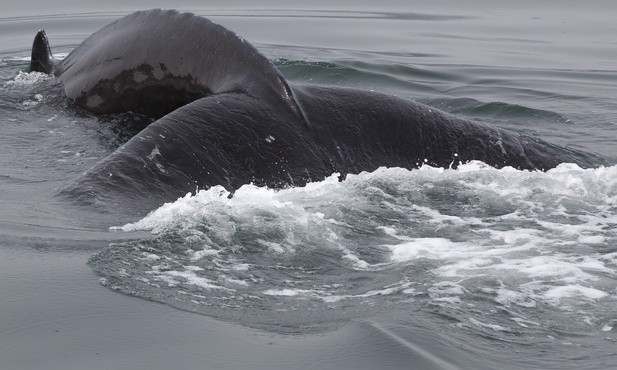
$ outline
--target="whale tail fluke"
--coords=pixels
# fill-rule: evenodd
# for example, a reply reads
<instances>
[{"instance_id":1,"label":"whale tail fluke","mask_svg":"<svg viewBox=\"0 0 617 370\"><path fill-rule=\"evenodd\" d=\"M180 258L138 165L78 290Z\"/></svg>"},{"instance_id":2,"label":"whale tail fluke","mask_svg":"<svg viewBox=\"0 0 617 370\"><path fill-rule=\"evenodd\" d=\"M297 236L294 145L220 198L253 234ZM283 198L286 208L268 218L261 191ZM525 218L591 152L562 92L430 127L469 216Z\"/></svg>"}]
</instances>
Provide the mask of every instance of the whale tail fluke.
<instances>
[{"instance_id":1,"label":"whale tail fluke","mask_svg":"<svg viewBox=\"0 0 617 370\"><path fill-rule=\"evenodd\" d=\"M39 30L34 39L33 44L29 72L40 72L50 74L53 72L55 63L48 39L44 30Z\"/></svg>"}]
</instances>

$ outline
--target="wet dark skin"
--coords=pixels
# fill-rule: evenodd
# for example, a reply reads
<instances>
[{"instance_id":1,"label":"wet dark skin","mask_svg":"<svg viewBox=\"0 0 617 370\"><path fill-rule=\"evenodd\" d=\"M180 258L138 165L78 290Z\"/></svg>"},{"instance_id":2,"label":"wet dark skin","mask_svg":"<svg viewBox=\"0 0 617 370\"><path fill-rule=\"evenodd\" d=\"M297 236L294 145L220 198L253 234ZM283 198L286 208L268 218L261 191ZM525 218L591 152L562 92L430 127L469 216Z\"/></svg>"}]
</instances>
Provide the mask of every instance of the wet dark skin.
<instances>
[{"instance_id":1,"label":"wet dark skin","mask_svg":"<svg viewBox=\"0 0 617 370\"><path fill-rule=\"evenodd\" d=\"M494 167L512 166L518 169L547 170L567 161L588 167L593 165L586 156L503 129L459 118L415 102L383 94L347 88L289 84L275 66L250 44L230 31L201 17L188 13L156 9L131 14L97 31L60 62L54 61L44 32L38 33L33 46L31 70L54 74L63 84L68 99L74 104L95 114L134 112L153 118L154 122L61 191L63 196L91 206L140 215L189 192L220 185L232 191L247 183L272 187L301 186L311 181L319 181L333 173L348 174L374 170L382 166L413 169L425 164L449 168L471 160L480 160Z\"/></svg>"}]
</instances>

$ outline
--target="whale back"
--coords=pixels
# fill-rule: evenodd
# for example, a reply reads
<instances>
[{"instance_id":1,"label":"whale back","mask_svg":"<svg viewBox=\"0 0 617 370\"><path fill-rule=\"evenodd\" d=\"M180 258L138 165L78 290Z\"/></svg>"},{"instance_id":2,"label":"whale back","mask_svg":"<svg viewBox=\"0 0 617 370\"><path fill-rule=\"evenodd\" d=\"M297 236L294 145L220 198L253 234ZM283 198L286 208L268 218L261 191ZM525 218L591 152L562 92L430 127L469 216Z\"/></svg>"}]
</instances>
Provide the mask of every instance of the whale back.
<instances>
[{"instance_id":1,"label":"whale back","mask_svg":"<svg viewBox=\"0 0 617 370\"><path fill-rule=\"evenodd\" d=\"M519 169L536 170L547 170L563 163L576 163L583 167L593 166L591 159L579 153L536 140L521 134L483 123L466 120L413 101L378 93L340 87L305 85L295 85L294 90L313 124L316 141L331 155L330 159L337 171L342 174L373 171L382 166L412 169L427 165L446 168L473 160L478 160L497 168L509 166Z\"/></svg>"},{"instance_id":2,"label":"whale back","mask_svg":"<svg viewBox=\"0 0 617 370\"><path fill-rule=\"evenodd\" d=\"M298 124L298 117L280 104L272 104L264 100L240 94L229 93L202 98L188 104L153 122L115 151L62 190L61 194L86 205L93 205L103 210L141 214L188 193L218 185L232 192L247 183L277 188L288 186L300 186L312 181L319 181L337 170L324 148L316 144L311 130L306 129Z\"/></svg>"},{"instance_id":3,"label":"whale back","mask_svg":"<svg viewBox=\"0 0 617 370\"><path fill-rule=\"evenodd\" d=\"M173 10L154 9L130 14L106 26L89 37L68 55L56 69L55 73L63 83L67 97L86 110L98 114L106 114L129 111L158 118L194 100L209 95L233 92L245 94L262 99L282 102L300 116L301 111L287 83L273 63L250 44L229 30L202 17Z\"/></svg>"},{"instance_id":4,"label":"whale back","mask_svg":"<svg viewBox=\"0 0 617 370\"><path fill-rule=\"evenodd\" d=\"M252 46L225 28L193 14L161 10L150 10L131 14L95 32L53 69L63 83L68 97L78 105L94 113L137 112L157 119L60 192L71 199L118 213L141 214L189 192L220 185L231 192L250 182L259 186L280 187L304 185L336 173L341 177L382 167L418 168L425 164L442 167L454 167L469 160L480 160L492 166L546 170L566 161L586 167L594 163L576 153L486 124L465 120L412 101L377 93L338 87L295 85L292 90L275 66ZM46 37L36 49L45 55Z\"/></svg>"}]
</instances>

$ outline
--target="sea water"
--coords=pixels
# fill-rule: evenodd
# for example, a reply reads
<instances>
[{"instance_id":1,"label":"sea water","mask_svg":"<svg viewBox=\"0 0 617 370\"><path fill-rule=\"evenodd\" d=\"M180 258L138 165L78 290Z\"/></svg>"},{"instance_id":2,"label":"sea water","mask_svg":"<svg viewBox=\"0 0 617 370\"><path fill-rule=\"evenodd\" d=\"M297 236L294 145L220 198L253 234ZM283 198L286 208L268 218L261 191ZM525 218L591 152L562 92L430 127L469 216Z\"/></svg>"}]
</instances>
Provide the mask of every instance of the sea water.
<instances>
[{"instance_id":1,"label":"sea water","mask_svg":"<svg viewBox=\"0 0 617 370\"><path fill-rule=\"evenodd\" d=\"M37 29L45 28L59 60L93 31L133 9L122 3L111 8L85 3L78 8L61 2L54 10L27 3L2 5L0 31L0 256L2 260L0 331L0 365L9 368L135 368L156 366L162 347L179 368L211 363L224 368L452 368L611 368L617 365L617 245L617 152L615 148L617 116L615 27L610 4L541 1L512 4L480 1L466 7L456 2L312 4L294 3L180 4L180 8L197 12L235 31L273 60L291 82L355 87L410 98L472 120L501 127L597 156L604 165L587 170L568 163L546 172L495 169L476 161L452 169L426 166L414 171L388 167L338 180L337 174L301 188L271 189L245 185L231 196L221 187L199 190L137 218L97 212L67 204L54 194L133 135L127 116L95 117L68 104L57 80L41 74L27 72L30 43ZM217 331L218 344L196 348L209 330ZM238 350L248 359L238 363ZM247 343L234 338L256 337Z\"/></svg>"}]
</instances>

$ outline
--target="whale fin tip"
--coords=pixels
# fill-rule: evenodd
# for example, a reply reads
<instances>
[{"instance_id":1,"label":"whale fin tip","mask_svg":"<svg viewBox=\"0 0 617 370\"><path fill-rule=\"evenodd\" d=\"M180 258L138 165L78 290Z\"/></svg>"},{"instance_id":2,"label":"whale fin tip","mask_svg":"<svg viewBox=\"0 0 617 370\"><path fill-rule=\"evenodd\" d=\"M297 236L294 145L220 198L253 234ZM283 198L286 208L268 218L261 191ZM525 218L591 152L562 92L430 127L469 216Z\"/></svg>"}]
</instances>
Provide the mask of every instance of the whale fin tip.
<instances>
[{"instance_id":1,"label":"whale fin tip","mask_svg":"<svg viewBox=\"0 0 617 370\"><path fill-rule=\"evenodd\" d=\"M39 30L36 35L33 42L29 72L40 72L50 74L53 72L55 63L48 39L44 30Z\"/></svg>"}]
</instances>

